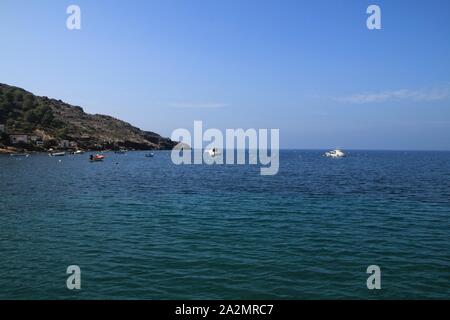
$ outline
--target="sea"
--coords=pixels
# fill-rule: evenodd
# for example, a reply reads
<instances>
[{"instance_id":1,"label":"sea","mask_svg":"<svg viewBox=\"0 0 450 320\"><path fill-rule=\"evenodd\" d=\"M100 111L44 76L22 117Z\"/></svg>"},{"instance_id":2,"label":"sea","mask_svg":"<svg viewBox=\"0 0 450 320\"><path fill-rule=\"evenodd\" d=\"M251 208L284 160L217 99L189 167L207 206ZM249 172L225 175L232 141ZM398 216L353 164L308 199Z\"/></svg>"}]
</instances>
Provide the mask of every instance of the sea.
<instances>
[{"instance_id":1,"label":"sea","mask_svg":"<svg viewBox=\"0 0 450 320\"><path fill-rule=\"evenodd\" d=\"M27 158L0 156L0 299L347 299L450 299L450 152L378 151L348 151L348 157L339 159L325 158L322 150L281 150L279 174L272 176L261 176L259 165L173 165L168 151L156 151L153 158L145 157L146 152L106 153L105 162L89 163L89 154L53 157L43 154L33 154ZM68 267L76 265L80 270L80 290L68 288ZM368 270L369 266L378 266L380 289L369 289L367 283L372 274Z\"/></svg>"}]
</instances>

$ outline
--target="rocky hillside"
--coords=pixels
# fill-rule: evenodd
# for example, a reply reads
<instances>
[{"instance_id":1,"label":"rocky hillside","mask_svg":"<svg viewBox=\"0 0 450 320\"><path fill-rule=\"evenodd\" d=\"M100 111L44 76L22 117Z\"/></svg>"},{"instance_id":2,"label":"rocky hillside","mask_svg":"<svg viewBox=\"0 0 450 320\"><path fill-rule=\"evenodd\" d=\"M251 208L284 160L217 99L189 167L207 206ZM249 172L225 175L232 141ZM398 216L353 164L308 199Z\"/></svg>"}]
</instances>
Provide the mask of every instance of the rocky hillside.
<instances>
[{"instance_id":1,"label":"rocky hillside","mask_svg":"<svg viewBox=\"0 0 450 320\"><path fill-rule=\"evenodd\" d=\"M37 136L42 142L37 146L29 141L29 146L22 146L27 149L34 149L56 147L68 142L77 148L97 150L106 149L116 149L123 148L140 150L165 149L172 149L176 143L153 132L143 131L125 122L106 115L94 115L85 113L81 107L71 105L59 100L36 96L22 89L0 83L0 125L4 125L6 132L0 133L0 144L7 146L12 144L9 135L19 133Z\"/></svg>"}]
</instances>

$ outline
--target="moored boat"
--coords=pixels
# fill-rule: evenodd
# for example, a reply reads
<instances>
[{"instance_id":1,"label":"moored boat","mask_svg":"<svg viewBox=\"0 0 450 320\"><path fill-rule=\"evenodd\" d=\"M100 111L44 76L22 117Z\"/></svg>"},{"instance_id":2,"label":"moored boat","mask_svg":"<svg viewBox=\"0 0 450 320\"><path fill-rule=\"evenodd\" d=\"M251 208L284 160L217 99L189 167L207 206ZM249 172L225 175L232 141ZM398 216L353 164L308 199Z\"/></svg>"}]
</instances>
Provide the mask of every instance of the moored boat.
<instances>
[{"instance_id":1,"label":"moored boat","mask_svg":"<svg viewBox=\"0 0 450 320\"><path fill-rule=\"evenodd\" d=\"M12 157L28 157L31 155L27 153L13 153L9 155Z\"/></svg>"},{"instance_id":2,"label":"moored boat","mask_svg":"<svg viewBox=\"0 0 450 320\"><path fill-rule=\"evenodd\" d=\"M213 149L205 150L205 154L206 152L209 156L214 157L219 155L222 153L218 150L219 149L214 147Z\"/></svg>"},{"instance_id":3,"label":"moored boat","mask_svg":"<svg viewBox=\"0 0 450 320\"><path fill-rule=\"evenodd\" d=\"M67 154L64 152L53 152L55 153L50 153L49 156L54 157L59 157L64 156Z\"/></svg>"},{"instance_id":4,"label":"moored boat","mask_svg":"<svg viewBox=\"0 0 450 320\"><path fill-rule=\"evenodd\" d=\"M344 152L339 149L334 149L336 150L329 151L324 154L324 156L328 157L337 158L345 157L346 156Z\"/></svg>"},{"instance_id":5,"label":"moored boat","mask_svg":"<svg viewBox=\"0 0 450 320\"><path fill-rule=\"evenodd\" d=\"M103 161L105 157L104 156L104 155L97 154L95 155L90 155L90 161L93 162L98 162Z\"/></svg>"}]
</instances>

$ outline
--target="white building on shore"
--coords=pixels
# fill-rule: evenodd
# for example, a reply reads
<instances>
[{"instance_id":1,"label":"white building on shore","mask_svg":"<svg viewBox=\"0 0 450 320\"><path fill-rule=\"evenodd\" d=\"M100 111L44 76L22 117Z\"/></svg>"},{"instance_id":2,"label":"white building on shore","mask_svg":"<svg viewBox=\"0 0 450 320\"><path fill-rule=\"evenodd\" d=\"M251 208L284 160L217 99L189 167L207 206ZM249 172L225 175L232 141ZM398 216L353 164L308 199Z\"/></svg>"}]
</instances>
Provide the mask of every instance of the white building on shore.
<instances>
[{"instance_id":1,"label":"white building on shore","mask_svg":"<svg viewBox=\"0 0 450 320\"><path fill-rule=\"evenodd\" d=\"M10 134L9 137L12 144L16 144L23 143L27 144L28 142L28 136L27 134L17 133L15 134Z\"/></svg>"}]
</instances>

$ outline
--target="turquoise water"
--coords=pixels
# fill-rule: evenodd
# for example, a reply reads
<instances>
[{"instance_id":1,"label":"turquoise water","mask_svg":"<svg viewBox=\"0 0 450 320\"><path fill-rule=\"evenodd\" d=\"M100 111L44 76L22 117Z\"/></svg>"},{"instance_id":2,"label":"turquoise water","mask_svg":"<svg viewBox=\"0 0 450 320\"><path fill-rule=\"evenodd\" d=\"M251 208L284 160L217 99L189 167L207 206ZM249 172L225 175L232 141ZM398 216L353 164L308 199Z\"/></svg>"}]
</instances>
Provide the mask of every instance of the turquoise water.
<instances>
[{"instance_id":1,"label":"turquoise water","mask_svg":"<svg viewBox=\"0 0 450 320\"><path fill-rule=\"evenodd\" d=\"M108 154L104 163L88 163L89 154L59 158L37 155L22 159L0 156L0 299L244 299L423 298L450 299L450 152L372 152L354 151L345 159L321 158L322 151L281 151L280 173L275 176L259 176L259 166L175 166L170 162L170 152L156 152L155 158L145 158L143 152L131 152L125 155ZM73 264L81 266L82 288L79 292L66 289L66 267ZM374 264L380 266L382 289L369 291L366 286L366 267Z\"/></svg>"}]
</instances>

